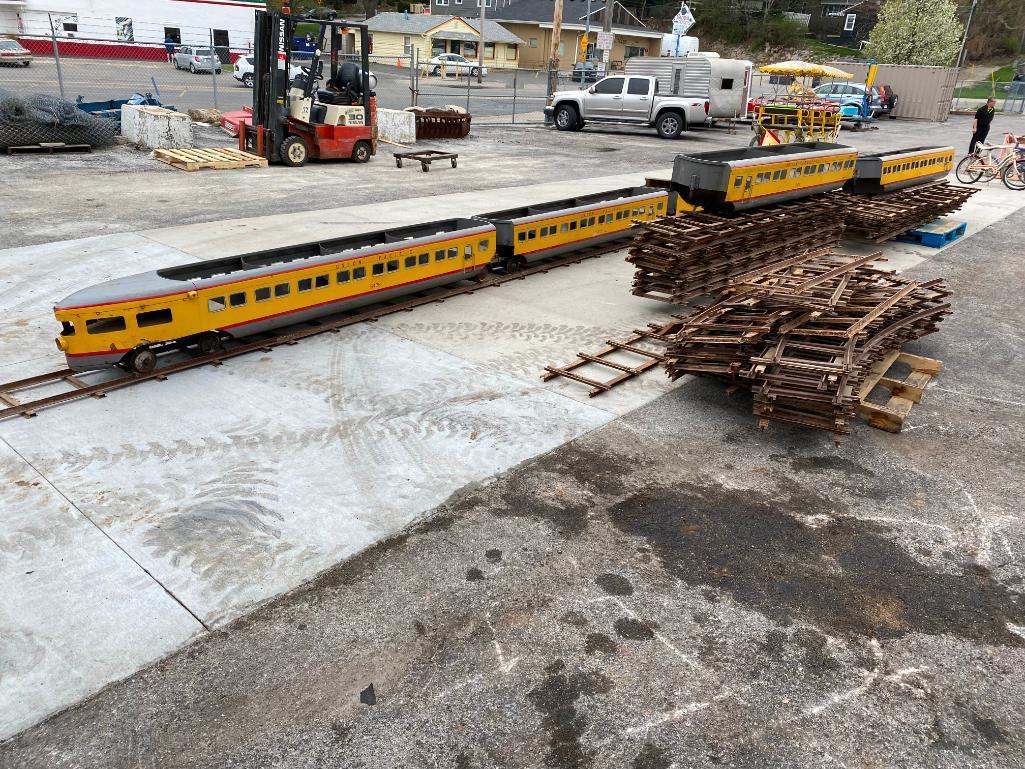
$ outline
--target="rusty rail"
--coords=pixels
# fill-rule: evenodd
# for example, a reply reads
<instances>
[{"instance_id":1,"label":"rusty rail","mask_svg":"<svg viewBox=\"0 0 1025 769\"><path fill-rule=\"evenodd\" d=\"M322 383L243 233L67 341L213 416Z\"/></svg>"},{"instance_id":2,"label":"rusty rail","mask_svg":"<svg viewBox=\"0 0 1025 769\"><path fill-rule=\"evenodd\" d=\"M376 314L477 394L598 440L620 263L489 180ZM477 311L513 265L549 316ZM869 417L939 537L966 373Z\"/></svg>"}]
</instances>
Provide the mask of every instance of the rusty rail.
<instances>
[{"instance_id":1,"label":"rusty rail","mask_svg":"<svg viewBox=\"0 0 1025 769\"><path fill-rule=\"evenodd\" d=\"M835 201L848 233L877 243L881 243L914 228L928 223L940 217L957 211L979 189L954 185L940 181L873 196L841 192L837 194Z\"/></svg>"}]
</instances>

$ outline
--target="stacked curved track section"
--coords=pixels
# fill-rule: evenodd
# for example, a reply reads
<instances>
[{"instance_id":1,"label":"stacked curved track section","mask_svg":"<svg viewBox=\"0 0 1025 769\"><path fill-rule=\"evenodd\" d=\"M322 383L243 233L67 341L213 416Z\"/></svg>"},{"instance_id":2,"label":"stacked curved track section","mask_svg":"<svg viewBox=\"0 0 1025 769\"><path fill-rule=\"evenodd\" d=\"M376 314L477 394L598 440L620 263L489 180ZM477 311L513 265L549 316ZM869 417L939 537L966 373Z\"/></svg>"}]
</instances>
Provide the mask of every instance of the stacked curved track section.
<instances>
[{"instance_id":1,"label":"stacked curved track section","mask_svg":"<svg viewBox=\"0 0 1025 769\"><path fill-rule=\"evenodd\" d=\"M678 331L667 342L666 367L671 380L689 374L725 381L752 391L754 413L763 429L772 420L830 431L836 440L849 432L874 365L906 343L936 331L938 323L950 312L949 292L941 279L919 282L902 279L873 265L881 257L878 253L862 257L834 254L806 258L797 263L790 259L737 280L711 305L700 307L681 319Z\"/></svg>"},{"instance_id":2,"label":"stacked curved track section","mask_svg":"<svg viewBox=\"0 0 1025 769\"><path fill-rule=\"evenodd\" d=\"M883 242L912 229L959 210L978 189L954 185L943 181L908 187L877 195L852 194L847 192L839 193L836 197L845 226L850 233L877 243Z\"/></svg>"},{"instance_id":3,"label":"stacked curved track section","mask_svg":"<svg viewBox=\"0 0 1025 769\"><path fill-rule=\"evenodd\" d=\"M775 263L784 258L802 259L808 254L825 252L839 243L844 228L829 194L799 201L785 202L730 216L699 212L635 224L636 237L627 258L636 268L632 291L636 295L673 303L682 303L699 296L716 293L727 288L731 279Z\"/></svg>"}]
</instances>

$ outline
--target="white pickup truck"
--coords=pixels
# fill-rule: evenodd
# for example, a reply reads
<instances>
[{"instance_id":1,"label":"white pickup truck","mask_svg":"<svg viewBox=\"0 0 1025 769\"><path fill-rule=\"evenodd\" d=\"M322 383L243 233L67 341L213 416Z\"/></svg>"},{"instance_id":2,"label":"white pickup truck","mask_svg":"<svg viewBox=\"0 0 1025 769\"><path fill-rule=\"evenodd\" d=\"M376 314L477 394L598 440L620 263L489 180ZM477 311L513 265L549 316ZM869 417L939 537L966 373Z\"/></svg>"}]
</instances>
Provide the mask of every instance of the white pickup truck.
<instances>
[{"instance_id":1,"label":"white pickup truck","mask_svg":"<svg viewBox=\"0 0 1025 769\"><path fill-rule=\"evenodd\" d=\"M588 122L639 124L654 127L662 138L675 139L691 125L703 123L708 116L709 102L707 97L659 95L656 77L633 75L612 75L601 80L584 90L559 91L553 94L551 106L545 108L546 115L550 116L558 130L578 131Z\"/></svg>"}]
</instances>

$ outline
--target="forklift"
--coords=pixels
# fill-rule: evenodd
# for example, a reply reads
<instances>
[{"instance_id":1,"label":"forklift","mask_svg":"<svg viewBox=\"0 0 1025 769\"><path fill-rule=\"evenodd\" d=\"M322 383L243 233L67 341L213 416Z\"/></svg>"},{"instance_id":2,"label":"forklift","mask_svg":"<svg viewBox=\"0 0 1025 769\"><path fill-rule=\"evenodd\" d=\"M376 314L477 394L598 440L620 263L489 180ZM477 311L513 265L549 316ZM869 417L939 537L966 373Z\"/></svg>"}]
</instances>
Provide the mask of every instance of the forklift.
<instances>
[{"instance_id":1,"label":"forklift","mask_svg":"<svg viewBox=\"0 0 1025 769\"><path fill-rule=\"evenodd\" d=\"M377 80L369 71L369 37L367 24L292 15L287 7L279 11L257 11L254 38L254 82L251 126L240 125L239 149L293 167L303 166L309 159L348 159L360 163L366 163L377 151L376 98L373 89ZM301 73L290 79L293 35L300 23L317 25L319 29L315 48L308 67L301 67ZM330 44L330 90L322 90L317 87L323 75L322 53L328 40ZM356 65L355 35L358 31L360 64Z\"/></svg>"}]
</instances>

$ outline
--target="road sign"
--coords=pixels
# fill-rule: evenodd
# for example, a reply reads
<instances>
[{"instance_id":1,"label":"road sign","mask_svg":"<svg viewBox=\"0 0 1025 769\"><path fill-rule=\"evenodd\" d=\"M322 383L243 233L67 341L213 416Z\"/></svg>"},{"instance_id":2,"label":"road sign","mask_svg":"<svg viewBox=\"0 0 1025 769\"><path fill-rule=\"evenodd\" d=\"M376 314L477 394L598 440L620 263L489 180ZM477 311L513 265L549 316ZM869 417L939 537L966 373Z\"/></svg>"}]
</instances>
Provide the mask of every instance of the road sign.
<instances>
[{"instance_id":1,"label":"road sign","mask_svg":"<svg viewBox=\"0 0 1025 769\"><path fill-rule=\"evenodd\" d=\"M600 50L610 50L613 46L614 38L614 34L610 32L598 32L597 35L596 47Z\"/></svg>"}]
</instances>

